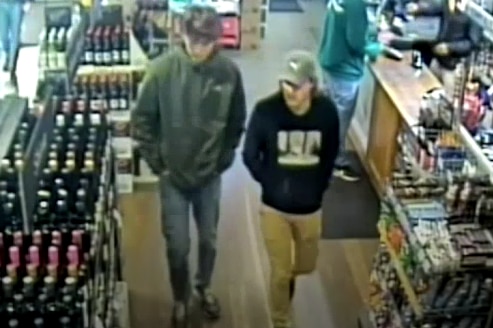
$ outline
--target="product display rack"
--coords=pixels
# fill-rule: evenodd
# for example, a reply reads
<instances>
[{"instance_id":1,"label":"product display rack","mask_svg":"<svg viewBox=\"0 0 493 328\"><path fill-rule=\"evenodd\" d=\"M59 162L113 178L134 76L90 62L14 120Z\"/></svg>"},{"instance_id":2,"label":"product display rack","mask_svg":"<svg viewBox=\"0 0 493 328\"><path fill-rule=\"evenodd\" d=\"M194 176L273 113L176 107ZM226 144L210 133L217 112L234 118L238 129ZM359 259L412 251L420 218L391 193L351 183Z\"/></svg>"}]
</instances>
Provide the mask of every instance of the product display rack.
<instances>
[{"instance_id":1,"label":"product display rack","mask_svg":"<svg viewBox=\"0 0 493 328\"><path fill-rule=\"evenodd\" d=\"M79 59L84 47L84 40L83 36L88 28L92 26L95 16L94 7L87 8L76 2L51 2L45 5L45 29L41 32L39 50L39 67L38 78L43 85L57 83L62 87L68 90L79 65Z\"/></svg>"},{"instance_id":2,"label":"product display rack","mask_svg":"<svg viewBox=\"0 0 493 328\"><path fill-rule=\"evenodd\" d=\"M124 8L121 4L113 3L103 6L100 20L103 24L96 23L93 29L89 30L86 36L86 47L82 58L83 64L79 67L76 85L91 99L92 107L101 107L109 110L111 123L114 135L113 144L115 149L117 166L117 184L119 193L129 193L133 192L135 158L130 126L130 109L136 97L139 83L143 76L147 60L135 38L133 32L123 17Z\"/></svg>"},{"instance_id":3,"label":"product display rack","mask_svg":"<svg viewBox=\"0 0 493 328\"><path fill-rule=\"evenodd\" d=\"M0 303L0 327L80 327L129 328L126 282L122 281L121 236L122 221L117 208L117 164L114 137L107 108L96 106L75 75L83 48L85 27L90 28L97 9L80 6L83 14L75 17L77 33L56 40L57 47L53 47L53 38L49 39L51 47L41 46L40 58L63 63L58 67L40 67L40 86L33 106L26 99L10 96L0 101L0 116L2 120L0 156L0 276L1 280ZM47 16L74 23L74 13L67 7L47 7ZM48 25L48 29L55 27L58 35L63 36L68 25ZM55 56L45 50L57 50Z\"/></svg>"},{"instance_id":4,"label":"product display rack","mask_svg":"<svg viewBox=\"0 0 493 328\"><path fill-rule=\"evenodd\" d=\"M472 175L455 173L448 176L418 176L405 157L400 159L405 161L395 173L382 204L381 216L378 225L381 241L381 245L375 257L370 282L371 295L369 301L371 319L374 327L427 327L431 328L448 327L490 327L493 296L493 239L490 229L493 216L486 207L490 200L488 195L493 191L491 183L482 174Z\"/></svg>"},{"instance_id":5,"label":"product display rack","mask_svg":"<svg viewBox=\"0 0 493 328\"><path fill-rule=\"evenodd\" d=\"M489 9L474 1L464 1L457 4L483 32L482 45L457 70L456 85L451 105L444 105L438 91L428 97L421 110L419 125L402 131L398 141L400 148L393 178L388 182L378 226L381 243L373 263L369 301L370 313L370 327L493 328L493 213L490 209L493 193L493 171L490 135L491 124L487 108L491 106L491 89L493 19Z\"/></svg>"},{"instance_id":6,"label":"product display rack","mask_svg":"<svg viewBox=\"0 0 493 328\"><path fill-rule=\"evenodd\" d=\"M55 94L51 88L42 104L42 110L35 112L29 111L27 100L10 96L0 102L0 115L7 126L2 130L0 184L0 197L2 201L0 212L1 224L0 269L2 281L0 324L4 327L120 327L114 323L119 320L114 304L116 296L126 289L121 279L120 242L121 220L116 209L116 196L114 178L114 166L109 129L105 125L105 113L90 112L78 106L70 107L65 94Z\"/></svg>"}]
</instances>

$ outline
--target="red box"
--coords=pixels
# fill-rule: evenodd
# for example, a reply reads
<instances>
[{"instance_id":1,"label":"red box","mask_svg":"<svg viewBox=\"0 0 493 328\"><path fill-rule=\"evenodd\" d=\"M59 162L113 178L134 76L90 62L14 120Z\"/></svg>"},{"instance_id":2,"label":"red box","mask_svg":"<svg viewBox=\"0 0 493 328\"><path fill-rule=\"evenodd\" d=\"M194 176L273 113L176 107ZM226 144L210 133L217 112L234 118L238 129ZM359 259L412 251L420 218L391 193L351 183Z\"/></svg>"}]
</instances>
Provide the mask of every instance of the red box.
<instances>
[{"instance_id":1,"label":"red box","mask_svg":"<svg viewBox=\"0 0 493 328\"><path fill-rule=\"evenodd\" d=\"M228 47L239 47L240 43L240 19L237 17L222 17L222 26L223 30L222 37L220 41L221 45Z\"/></svg>"}]
</instances>

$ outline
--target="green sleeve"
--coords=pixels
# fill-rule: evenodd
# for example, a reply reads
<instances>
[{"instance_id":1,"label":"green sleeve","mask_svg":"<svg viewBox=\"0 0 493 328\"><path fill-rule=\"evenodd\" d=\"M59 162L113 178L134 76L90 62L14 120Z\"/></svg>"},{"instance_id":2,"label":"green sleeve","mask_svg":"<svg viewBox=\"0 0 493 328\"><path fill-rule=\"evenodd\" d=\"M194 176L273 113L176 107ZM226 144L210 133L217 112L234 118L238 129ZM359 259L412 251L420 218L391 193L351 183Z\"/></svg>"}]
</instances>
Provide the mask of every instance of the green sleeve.
<instances>
[{"instance_id":1,"label":"green sleeve","mask_svg":"<svg viewBox=\"0 0 493 328\"><path fill-rule=\"evenodd\" d=\"M235 151L239 144L244 130L246 115L246 100L242 77L240 71L236 68L235 78L233 91L226 128L225 133L225 144L221 156L219 166L220 170L228 168L232 163L234 159Z\"/></svg>"},{"instance_id":2,"label":"green sleeve","mask_svg":"<svg viewBox=\"0 0 493 328\"><path fill-rule=\"evenodd\" d=\"M346 41L350 48L353 53L363 57L365 56L365 49L367 37L368 21L367 13L365 3L361 0L346 0L345 3L346 27Z\"/></svg>"},{"instance_id":3,"label":"green sleeve","mask_svg":"<svg viewBox=\"0 0 493 328\"><path fill-rule=\"evenodd\" d=\"M154 174L159 174L164 168L159 153L159 131L160 113L159 109L158 84L157 76L154 72L153 66L150 66L142 83L137 100L136 104L132 111L131 116L133 138L137 142L139 152L142 157L147 163Z\"/></svg>"}]
</instances>

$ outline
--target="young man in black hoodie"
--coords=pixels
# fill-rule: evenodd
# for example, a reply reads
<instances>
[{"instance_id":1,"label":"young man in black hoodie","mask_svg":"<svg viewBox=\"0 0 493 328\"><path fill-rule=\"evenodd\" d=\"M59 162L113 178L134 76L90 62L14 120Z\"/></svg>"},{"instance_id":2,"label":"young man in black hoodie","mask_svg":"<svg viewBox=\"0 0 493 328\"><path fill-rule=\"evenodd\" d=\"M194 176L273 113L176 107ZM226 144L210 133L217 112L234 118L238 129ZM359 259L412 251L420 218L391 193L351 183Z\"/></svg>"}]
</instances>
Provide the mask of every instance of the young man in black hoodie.
<instances>
[{"instance_id":1,"label":"young man in black hoodie","mask_svg":"<svg viewBox=\"0 0 493 328\"><path fill-rule=\"evenodd\" d=\"M275 328L290 328L290 299L294 292L295 279L297 275L310 273L315 269L318 253L318 242L320 235L322 198L330 180L339 148L339 123L337 110L333 102L318 90L319 75L315 58L309 53L302 51L294 51L287 56L284 71L280 77L280 90L257 103L248 126L243 154L244 162L254 179L261 184L262 192L261 226L271 266L270 289L271 313Z\"/></svg>"},{"instance_id":2,"label":"young man in black hoodie","mask_svg":"<svg viewBox=\"0 0 493 328\"><path fill-rule=\"evenodd\" d=\"M211 293L210 286L216 255L216 240L221 190L221 174L231 166L243 131L246 113L244 89L239 69L233 62L218 52L218 41L221 35L221 19L211 7L191 6L186 11L182 20L183 46L159 57L149 67L135 108L132 114L134 137L138 143L141 154L155 174L159 176L162 208L162 228L166 240L169 271L175 304L173 312L173 325L179 327L187 326L188 304L191 293L188 260L190 247L189 224L189 213L191 208L198 231L199 258L195 286L195 290L206 316L211 319L217 319L220 314L218 299Z\"/></svg>"}]
</instances>

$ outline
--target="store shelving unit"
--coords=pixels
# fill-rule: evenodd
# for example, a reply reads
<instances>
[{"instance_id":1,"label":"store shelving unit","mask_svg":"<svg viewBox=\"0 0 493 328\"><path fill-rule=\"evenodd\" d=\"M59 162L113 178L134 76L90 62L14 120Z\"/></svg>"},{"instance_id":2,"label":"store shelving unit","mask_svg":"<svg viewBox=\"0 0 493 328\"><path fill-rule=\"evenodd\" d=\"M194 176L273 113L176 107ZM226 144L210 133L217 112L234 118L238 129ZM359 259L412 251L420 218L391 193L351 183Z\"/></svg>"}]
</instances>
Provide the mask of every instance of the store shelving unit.
<instances>
[{"instance_id":1,"label":"store shelving unit","mask_svg":"<svg viewBox=\"0 0 493 328\"><path fill-rule=\"evenodd\" d=\"M480 73L482 81L491 81L492 62L493 16L477 2L465 0L458 4L459 9L464 11L483 32L485 45L479 51L487 54L475 53L462 64L458 74L453 98L446 110L450 119L446 124L432 124L426 127L424 123L429 116L423 114L423 108L419 120L408 120L410 127L405 130L401 127L394 173L383 188L382 211L378 226L380 237L380 247L374 259L370 281L369 312L362 315L367 323L360 323L361 327L386 328L453 328L457 327L480 328L492 328L493 319L493 214L487 209L493 190L493 167L489 150L493 143L485 142L489 138L481 133L474 135L469 132L464 121L466 111L473 107L474 96L481 97L474 87L471 77Z\"/></svg>"},{"instance_id":2,"label":"store shelving unit","mask_svg":"<svg viewBox=\"0 0 493 328\"><path fill-rule=\"evenodd\" d=\"M110 21L112 26L122 26L127 34L128 40L128 48L121 51L127 51L129 59L127 64L84 65L80 66L77 73L79 78L104 77L110 79L116 76L123 76L127 83L129 90L125 90L126 99L122 101L126 104L122 106L117 106L119 110L110 110L110 117L113 127L115 135L113 143L116 152L118 189L119 193L133 193L135 163L136 161L134 150L134 145L131 137L130 118L130 110L136 97L138 86L145 70L148 60L147 56L143 52L132 30L125 20L124 13L126 11L125 7L122 3L112 2L102 7L102 14L101 21L106 23ZM94 49L89 49L89 51L94 51Z\"/></svg>"},{"instance_id":3,"label":"store shelving unit","mask_svg":"<svg viewBox=\"0 0 493 328\"><path fill-rule=\"evenodd\" d=\"M32 234L37 225L32 222L36 216L35 209L40 201L37 191L47 159L52 148L48 147L53 141L53 133L61 127L54 128L58 124L72 120L60 116L73 117L86 114L93 118L99 115L106 117L104 113L86 113L79 107L76 114L67 110L61 115L59 106L62 98L65 106L69 99L73 100L81 95L74 94L74 77L79 74L88 75L101 73L110 74L109 68L105 71L100 67L79 67L80 59L83 54L85 43L84 33L94 25L99 15L99 3L84 1L74 8L72 3L51 1L45 12L47 21L56 24L55 19L64 20L67 28L71 23L75 31L64 42L63 53L57 54L61 61L59 67L38 66L36 72L39 76L36 95L29 91L28 99L6 100L11 102L24 103L24 108L29 107L37 118L23 157L25 164L18 168L18 179L22 209L23 230L26 235ZM89 275L93 283L84 292L84 303L85 319L82 327L87 328L98 327L109 328L118 327L129 328L127 290L126 283L122 280L121 267L121 238L122 220L118 211L117 192L119 187L116 173L119 165L116 154L114 132L106 129L107 139L100 169L95 174L94 178L97 182L99 198L94 205L93 220L85 226L90 233L91 244L87 254L90 264ZM134 51L133 56L136 70L142 70L146 63ZM15 108L3 101L0 107L7 107L0 111L11 116L17 112ZM46 52L47 48L42 45L35 51L41 62L50 54ZM16 132L19 128L19 124L13 124L12 120L5 117L4 123L10 122L8 126ZM126 66L115 68L131 74L131 70ZM52 229L67 229L67 227L51 226ZM12 144L3 139L4 148ZM76 106L67 106L72 110L80 104Z\"/></svg>"},{"instance_id":4,"label":"store shelving unit","mask_svg":"<svg viewBox=\"0 0 493 328\"><path fill-rule=\"evenodd\" d=\"M63 217L64 222L53 221L41 215L40 208L47 197L64 197L64 187L70 194L73 183L79 183L70 177L72 173L60 167L56 175L68 185L54 189L58 195L47 193L45 189L53 186L46 179L51 179L45 170L49 162L57 161L50 154L62 148L53 148L54 143L61 147L56 141L64 124L70 121L66 118L75 115L80 115L81 111L60 113L61 97L56 92L55 85L46 90L46 95L39 105L42 110L36 111L29 109L27 99L10 96L0 101L0 116L2 120L0 156L2 167L0 171L2 207L0 217L2 240L2 247L19 247L10 245L8 236L21 234L27 246L31 245L29 255L17 265L12 256L1 263L1 267L19 265L18 275L23 273L22 269L29 265L34 266L33 247L43 253L44 248L36 246L35 241L41 230L46 236L61 234L72 237L76 231L85 235L84 239L80 239L80 257L76 256L81 264L74 265L79 273L78 308L74 307L70 319L71 325L86 328L100 327L107 328L119 327L128 328L126 293L126 284L122 281L120 251L122 221L118 212L115 185L113 152L111 145L111 135L108 129L106 142L96 145L102 147L101 163L96 163L98 169L90 174L83 174L84 178L94 182L94 188L99 191L90 196L96 196L94 204L85 201L84 228L74 220L74 212L68 211ZM13 320L22 327L30 327L35 317L53 327L55 316L44 316L42 308L38 308L41 312L32 317L23 313L12 312L7 316L0 316L0 326L14 325ZM61 269L66 267L65 254L59 253L60 269L56 276L62 279L61 284L70 271L65 272ZM29 297L27 284L30 279L19 276L24 286L16 285L18 295ZM40 283L46 282L45 275L53 274L48 267L47 273L41 269L34 275L37 279L41 278ZM8 302L9 295L5 294L6 278L2 276L4 292L2 302ZM44 303L36 303L36 306L54 307L49 299ZM59 247L77 247L66 243L68 239L64 238ZM18 190L14 198L8 195L12 188ZM101 128L96 119L92 116L93 121ZM56 204L61 204L61 199L57 198ZM50 220L49 226L42 220ZM46 263L38 264L46 269ZM58 291L60 295L66 292Z\"/></svg>"}]
</instances>

